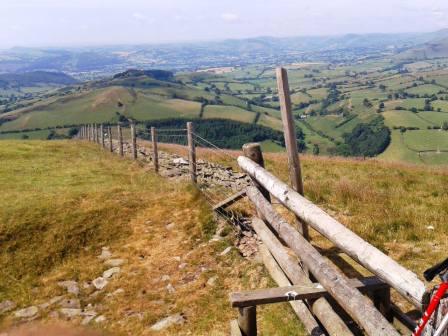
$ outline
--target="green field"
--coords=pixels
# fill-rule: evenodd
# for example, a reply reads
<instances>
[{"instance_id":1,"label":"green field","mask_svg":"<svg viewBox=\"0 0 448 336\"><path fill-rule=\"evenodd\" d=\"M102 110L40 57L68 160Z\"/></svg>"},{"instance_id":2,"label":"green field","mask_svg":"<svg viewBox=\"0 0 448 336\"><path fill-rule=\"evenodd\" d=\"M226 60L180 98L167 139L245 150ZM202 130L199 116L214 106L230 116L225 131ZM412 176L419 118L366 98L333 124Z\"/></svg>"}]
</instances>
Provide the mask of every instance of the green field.
<instances>
[{"instance_id":1,"label":"green field","mask_svg":"<svg viewBox=\"0 0 448 336\"><path fill-rule=\"evenodd\" d=\"M219 106L207 105L204 112L203 118L208 119L214 119L218 118L223 119L229 119L248 123L252 123L254 121L256 114L236 107L228 106Z\"/></svg>"}]
</instances>

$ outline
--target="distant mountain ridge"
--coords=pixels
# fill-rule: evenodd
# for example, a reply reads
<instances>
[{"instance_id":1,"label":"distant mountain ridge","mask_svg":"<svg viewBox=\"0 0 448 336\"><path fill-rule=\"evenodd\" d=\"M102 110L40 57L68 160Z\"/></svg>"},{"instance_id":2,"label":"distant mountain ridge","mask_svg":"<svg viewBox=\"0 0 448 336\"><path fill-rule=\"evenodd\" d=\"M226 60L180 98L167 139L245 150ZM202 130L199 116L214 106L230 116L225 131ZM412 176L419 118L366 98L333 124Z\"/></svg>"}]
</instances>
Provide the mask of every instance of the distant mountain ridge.
<instances>
[{"instance_id":1,"label":"distant mountain ridge","mask_svg":"<svg viewBox=\"0 0 448 336\"><path fill-rule=\"evenodd\" d=\"M31 72L17 73L12 73L0 74L0 87L10 86L15 87L30 87L35 86L41 84L46 84L69 85L74 84L78 82L77 80L70 76L64 73L58 72L36 71Z\"/></svg>"},{"instance_id":2,"label":"distant mountain ridge","mask_svg":"<svg viewBox=\"0 0 448 336\"><path fill-rule=\"evenodd\" d=\"M326 61L333 62L349 61L365 57L377 57L382 55L386 52L396 54L435 41L448 38L448 28L440 31L425 33L410 33L388 34L379 33L365 34L350 34L335 36L262 37L203 42L160 44L125 45L101 47L69 48L22 48L18 47L0 51L0 72L10 72L47 70L74 73L96 73L100 76L112 75L130 69L154 68L168 70L193 70L210 67L223 66L235 66L255 64L286 64L291 62L308 61Z\"/></svg>"}]
</instances>

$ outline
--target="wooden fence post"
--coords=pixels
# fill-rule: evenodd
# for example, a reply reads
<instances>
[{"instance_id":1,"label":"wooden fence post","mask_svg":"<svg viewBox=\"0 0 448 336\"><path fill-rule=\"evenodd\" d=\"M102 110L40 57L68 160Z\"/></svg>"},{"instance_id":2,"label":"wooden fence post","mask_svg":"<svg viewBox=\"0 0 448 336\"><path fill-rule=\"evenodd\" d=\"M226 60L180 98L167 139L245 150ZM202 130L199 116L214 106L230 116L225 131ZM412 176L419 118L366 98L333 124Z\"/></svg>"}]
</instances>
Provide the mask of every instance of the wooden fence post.
<instances>
[{"instance_id":1,"label":"wooden fence post","mask_svg":"<svg viewBox=\"0 0 448 336\"><path fill-rule=\"evenodd\" d=\"M256 308L255 305L254 307L239 308L239 311L238 324L244 336L257 336Z\"/></svg>"},{"instance_id":2,"label":"wooden fence post","mask_svg":"<svg viewBox=\"0 0 448 336\"><path fill-rule=\"evenodd\" d=\"M102 123L100 126L100 133L101 143L103 150L105 147L105 143L104 130L104 126Z\"/></svg>"},{"instance_id":3,"label":"wooden fence post","mask_svg":"<svg viewBox=\"0 0 448 336\"><path fill-rule=\"evenodd\" d=\"M99 125L95 124L96 134L96 143L99 144L100 144L100 132L99 134L100 130Z\"/></svg>"},{"instance_id":4,"label":"wooden fence post","mask_svg":"<svg viewBox=\"0 0 448 336\"><path fill-rule=\"evenodd\" d=\"M93 142L97 143L97 125L95 124L93 124Z\"/></svg>"},{"instance_id":5,"label":"wooden fence post","mask_svg":"<svg viewBox=\"0 0 448 336\"><path fill-rule=\"evenodd\" d=\"M112 130L111 126L108 126L108 132L109 146L109 150L112 154L113 152L113 141Z\"/></svg>"},{"instance_id":6,"label":"wooden fence post","mask_svg":"<svg viewBox=\"0 0 448 336\"><path fill-rule=\"evenodd\" d=\"M258 143L246 143L248 144L244 144L242 148L244 156L250 159L259 165L264 168L265 167L264 162L263 153L262 155L261 145ZM254 184L261 192L270 203L271 201L270 193L264 188L253 178L251 178L251 179Z\"/></svg>"},{"instance_id":7,"label":"wooden fence post","mask_svg":"<svg viewBox=\"0 0 448 336\"><path fill-rule=\"evenodd\" d=\"M134 122L131 122L130 126L131 130L131 136L132 152L132 156L135 161L137 158L137 146L136 133L135 126Z\"/></svg>"},{"instance_id":8,"label":"wooden fence post","mask_svg":"<svg viewBox=\"0 0 448 336\"><path fill-rule=\"evenodd\" d=\"M155 127L151 127L151 134L153 150L153 161L156 174L157 173L159 172L158 152L157 143L157 132Z\"/></svg>"},{"instance_id":9,"label":"wooden fence post","mask_svg":"<svg viewBox=\"0 0 448 336\"><path fill-rule=\"evenodd\" d=\"M276 72L277 78L279 100L281 109L281 113L283 125L285 142L288 155L288 161L290 177L290 182L294 190L303 196L304 194L303 184L296 135L295 124L292 113L292 112L288 78L286 69L282 68L277 68ZM299 226L299 230L305 239L309 240L309 234L308 225L297 219Z\"/></svg>"},{"instance_id":10,"label":"wooden fence post","mask_svg":"<svg viewBox=\"0 0 448 336\"><path fill-rule=\"evenodd\" d=\"M191 179L194 184L198 183L197 182L196 160L196 153L195 144L193 138L194 127L192 122L187 122L187 135L189 151L189 166Z\"/></svg>"},{"instance_id":11,"label":"wooden fence post","mask_svg":"<svg viewBox=\"0 0 448 336\"><path fill-rule=\"evenodd\" d=\"M94 131L93 124L90 124L90 133L89 131L90 135L90 139L89 139L91 142L94 141Z\"/></svg>"},{"instance_id":12,"label":"wooden fence post","mask_svg":"<svg viewBox=\"0 0 448 336\"><path fill-rule=\"evenodd\" d=\"M120 124L118 124L117 127L118 136L119 150L119 154L120 156L124 156L123 146L123 142L122 129Z\"/></svg>"}]
</instances>

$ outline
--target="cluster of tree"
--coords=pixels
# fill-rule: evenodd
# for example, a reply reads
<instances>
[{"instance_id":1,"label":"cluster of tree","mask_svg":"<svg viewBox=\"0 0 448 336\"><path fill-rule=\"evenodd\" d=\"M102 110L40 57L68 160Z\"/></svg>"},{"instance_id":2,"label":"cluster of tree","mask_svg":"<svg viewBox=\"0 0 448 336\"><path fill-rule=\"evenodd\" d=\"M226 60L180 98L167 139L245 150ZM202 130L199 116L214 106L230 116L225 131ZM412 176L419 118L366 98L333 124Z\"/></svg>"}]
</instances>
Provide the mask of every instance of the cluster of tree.
<instances>
[{"instance_id":1,"label":"cluster of tree","mask_svg":"<svg viewBox=\"0 0 448 336\"><path fill-rule=\"evenodd\" d=\"M266 127L254 124L243 123L235 121L223 119L195 119L190 121L194 122L195 133L201 137L221 148L234 149L240 149L243 144L251 142L261 142L267 140L273 141L281 146L285 146L283 133ZM155 127L160 129L167 128L185 128L185 123L190 120L182 119L169 119L167 120L150 121L145 123L147 131L143 132L138 132L138 136L149 140L149 131L150 127ZM297 129L297 139L299 148L302 152L306 147L304 140L304 136L301 129ZM171 143L185 144L186 139L180 138L178 139L174 138L169 140ZM200 139L197 141L205 147L208 145Z\"/></svg>"},{"instance_id":2,"label":"cluster of tree","mask_svg":"<svg viewBox=\"0 0 448 336\"><path fill-rule=\"evenodd\" d=\"M390 131L384 124L383 117L379 117L369 123L363 123L358 125L349 133L343 134L344 143L337 146L335 152L340 155L347 156L354 156L373 157L383 152L389 144L391 139L390 135Z\"/></svg>"},{"instance_id":3,"label":"cluster of tree","mask_svg":"<svg viewBox=\"0 0 448 336\"><path fill-rule=\"evenodd\" d=\"M173 79L174 75L172 72L164 70L159 70L155 69L151 70L143 70L131 69L124 72L120 73L119 73L113 76L114 79L119 79L136 77L140 77L144 76L163 81L168 81Z\"/></svg>"}]
</instances>

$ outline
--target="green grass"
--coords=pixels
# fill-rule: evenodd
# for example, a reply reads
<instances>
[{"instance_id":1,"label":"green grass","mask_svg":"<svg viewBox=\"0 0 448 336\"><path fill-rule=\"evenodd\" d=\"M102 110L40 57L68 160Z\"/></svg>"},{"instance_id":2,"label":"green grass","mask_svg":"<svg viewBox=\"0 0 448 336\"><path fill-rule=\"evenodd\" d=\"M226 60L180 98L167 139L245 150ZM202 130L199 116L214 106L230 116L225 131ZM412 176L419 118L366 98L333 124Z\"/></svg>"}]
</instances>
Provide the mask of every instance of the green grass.
<instances>
[{"instance_id":1,"label":"green grass","mask_svg":"<svg viewBox=\"0 0 448 336\"><path fill-rule=\"evenodd\" d=\"M441 150L448 151L448 131L430 130L419 130L415 131L408 131L403 134L404 143L410 148L416 151Z\"/></svg>"},{"instance_id":2,"label":"green grass","mask_svg":"<svg viewBox=\"0 0 448 336\"><path fill-rule=\"evenodd\" d=\"M208 119L214 119L218 118L234 120L249 123L253 122L255 118L256 114L252 112L247 111L237 107L229 106L223 106L207 105L204 112L203 118Z\"/></svg>"},{"instance_id":3,"label":"green grass","mask_svg":"<svg viewBox=\"0 0 448 336\"><path fill-rule=\"evenodd\" d=\"M437 85L430 84L426 84L424 85L420 85L416 87L411 88L407 90L405 90L409 93L414 94L418 94L422 95L427 94L429 95L436 94L440 91L444 91L444 88L441 87Z\"/></svg>"},{"instance_id":4,"label":"green grass","mask_svg":"<svg viewBox=\"0 0 448 336\"><path fill-rule=\"evenodd\" d=\"M14 133L10 133L0 134L0 138L1 140L8 139L14 139L16 140L23 139L24 136L27 136L29 140L43 140L47 139L48 135L50 134L50 130L40 130L38 131L33 131ZM58 134L60 134L67 135L68 131L67 129L55 129L54 131Z\"/></svg>"},{"instance_id":5,"label":"green grass","mask_svg":"<svg viewBox=\"0 0 448 336\"><path fill-rule=\"evenodd\" d=\"M432 125L432 123L428 121L421 119L418 115L414 113L409 111L405 111L401 110L402 111L387 111L383 113L385 119L385 123L389 128L398 127L418 127L421 129L426 129L427 127Z\"/></svg>"}]
</instances>

